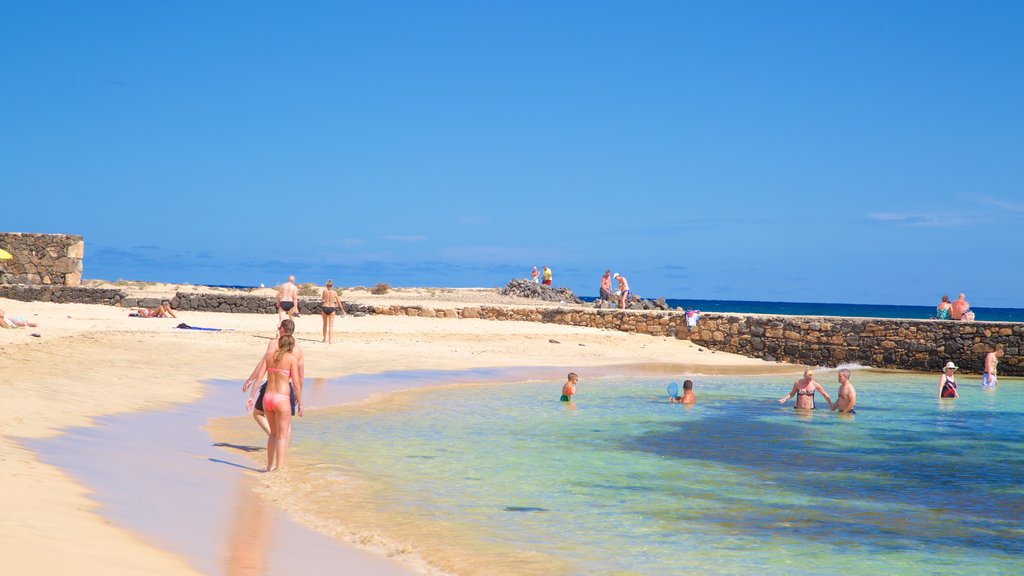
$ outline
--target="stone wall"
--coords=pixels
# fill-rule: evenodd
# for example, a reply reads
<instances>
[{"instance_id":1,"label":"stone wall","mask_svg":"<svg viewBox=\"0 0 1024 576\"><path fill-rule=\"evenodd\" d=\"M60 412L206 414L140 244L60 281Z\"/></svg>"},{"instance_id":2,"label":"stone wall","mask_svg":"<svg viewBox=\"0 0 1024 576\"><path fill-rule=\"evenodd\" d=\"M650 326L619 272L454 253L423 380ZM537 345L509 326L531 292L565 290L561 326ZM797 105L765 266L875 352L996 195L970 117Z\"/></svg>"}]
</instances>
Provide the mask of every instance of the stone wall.
<instances>
[{"instance_id":1,"label":"stone wall","mask_svg":"<svg viewBox=\"0 0 1024 576\"><path fill-rule=\"evenodd\" d=\"M116 289L104 289L75 286L50 286L18 284L14 285L0 285L0 297L25 302L42 301L46 302L115 305L120 305L127 296L126 292Z\"/></svg>"},{"instance_id":2,"label":"stone wall","mask_svg":"<svg viewBox=\"0 0 1024 576\"><path fill-rule=\"evenodd\" d=\"M13 255L14 259L0 261L0 265L5 271L3 282L13 284L80 286L82 277L84 249L84 241L82 236L57 234L0 233L0 247Z\"/></svg>"},{"instance_id":3,"label":"stone wall","mask_svg":"<svg viewBox=\"0 0 1024 576\"><path fill-rule=\"evenodd\" d=\"M707 348L772 361L782 361L806 365L835 367L841 364L856 364L870 367L938 372L943 363L952 360L964 371L981 372L985 354L997 343L1003 344L1006 354L1000 362L1000 374L1024 377L1024 323L774 316L705 313L692 331L687 328L685 313L677 311L628 311L595 309L587 307L517 307L487 306L452 308L400 305L381 306L345 303L345 312L357 316L373 314L456 319L467 318L501 321L530 321L613 330L690 340ZM0 297L18 300L112 304L127 307L155 307L161 303L159 298L133 298L119 290L36 286L0 286ZM251 295L179 292L169 301L175 310L235 313L275 313L274 298ZM299 299L299 311L305 315L320 315L320 299Z\"/></svg>"},{"instance_id":4,"label":"stone wall","mask_svg":"<svg viewBox=\"0 0 1024 576\"><path fill-rule=\"evenodd\" d=\"M1020 356L1024 348L1024 324L997 322L960 322L956 321L765 316L749 316L705 314L688 338L693 342L713 349L771 361L775 360L815 366L835 366L848 363L880 368L938 372L947 361L954 361L963 371L982 372L985 354L997 343L1002 344L1006 353L1000 362L1000 374L1024 376L1024 359Z\"/></svg>"}]
</instances>

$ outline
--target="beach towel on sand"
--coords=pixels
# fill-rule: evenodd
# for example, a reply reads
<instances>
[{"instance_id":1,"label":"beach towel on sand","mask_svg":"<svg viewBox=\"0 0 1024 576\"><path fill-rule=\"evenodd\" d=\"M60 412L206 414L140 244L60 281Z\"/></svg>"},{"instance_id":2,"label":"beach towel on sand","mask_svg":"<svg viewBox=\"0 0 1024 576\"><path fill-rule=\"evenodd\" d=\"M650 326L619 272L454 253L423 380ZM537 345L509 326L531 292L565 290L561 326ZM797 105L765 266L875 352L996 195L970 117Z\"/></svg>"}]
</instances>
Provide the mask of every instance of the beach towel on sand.
<instances>
[{"instance_id":1,"label":"beach towel on sand","mask_svg":"<svg viewBox=\"0 0 1024 576\"><path fill-rule=\"evenodd\" d=\"M180 329L193 330L218 332L224 330L219 328L198 327L190 326L185 323L181 323L174 328Z\"/></svg>"}]
</instances>

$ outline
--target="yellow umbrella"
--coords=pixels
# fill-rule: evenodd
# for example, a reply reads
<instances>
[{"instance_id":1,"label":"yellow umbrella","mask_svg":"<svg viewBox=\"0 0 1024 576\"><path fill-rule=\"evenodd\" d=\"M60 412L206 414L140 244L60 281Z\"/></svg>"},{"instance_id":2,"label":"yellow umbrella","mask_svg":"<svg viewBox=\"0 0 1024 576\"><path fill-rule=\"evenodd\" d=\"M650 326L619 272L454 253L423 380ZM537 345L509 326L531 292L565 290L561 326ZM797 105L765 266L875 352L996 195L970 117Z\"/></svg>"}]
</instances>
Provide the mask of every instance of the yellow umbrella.
<instances>
[{"instance_id":1,"label":"yellow umbrella","mask_svg":"<svg viewBox=\"0 0 1024 576\"><path fill-rule=\"evenodd\" d=\"M12 255L8 252L2 249L0 249L0 260L6 260L13 259L13 255Z\"/></svg>"}]
</instances>

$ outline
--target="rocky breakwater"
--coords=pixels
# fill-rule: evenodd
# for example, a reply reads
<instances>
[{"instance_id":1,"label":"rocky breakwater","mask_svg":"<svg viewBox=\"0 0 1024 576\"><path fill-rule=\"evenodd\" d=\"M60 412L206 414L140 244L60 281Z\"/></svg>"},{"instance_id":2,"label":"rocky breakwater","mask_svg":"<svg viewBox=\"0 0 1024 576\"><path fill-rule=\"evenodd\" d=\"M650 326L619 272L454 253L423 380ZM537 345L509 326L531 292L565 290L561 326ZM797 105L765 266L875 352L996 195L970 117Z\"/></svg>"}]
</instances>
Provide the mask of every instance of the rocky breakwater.
<instances>
[{"instance_id":1,"label":"rocky breakwater","mask_svg":"<svg viewBox=\"0 0 1024 576\"><path fill-rule=\"evenodd\" d=\"M16 284L14 285L0 285L0 298L4 298L27 302L44 302L90 304L121 305L122 301L127 297L127 293L118 289L109 289L74 286L56 286Z\"/></svg>"},{"instance_id":2,"label":"rocky breakwater","mask_svg":"<svg viewBox=\"0 0 1024 576\"><path fill-rule=\"evenodd\" d=\"M963 370L976 373L982 371L985 354L1001 343L1006 353L1000 363L1000 374L1017 376L1024 375L1024 324L1019 323L811 317L745 316L705 313L689 335L690 341L713 349L771 361L782 361L808 365L834 367L845 363L881 368L938 372L947 361L953 361Z\"/></svg>"},{"instance_id":3,"label":"rocky breakwater","mask_svg":"<svg viewBox=\"0 0 1024 576\"><path fill-rule=\"evenodd\" d=\"M501 292L502 295L522 298L537 299L549 302L584 305L588 304L578 297L568 288L551 287L535 283L529 280L519 279L512 279ZM638 297L634 295L627 303L626 310L670 310L664 298L652 300ZM596 300L591 304L594 308L603 309L617 309L617 302L611 302Z\"/></svg>"},{"instance_id":4,"label":"rocky breakwater","mask_svg":"<svg viewBox=\"0 0 1024 576\"><path fill-rule=\"evenodd\" d=\"M273 314L277 313L274 297L245 294L178 292L168 301L174 310L232 313L256 313ZM319 315L322 310L322 302L318 299L299 298L299 314ZM121 305L127 307L139 306L146 307L156 307L162 302L159 298L126 298ZM345 312L357 316L373 313L373 307L344 303Z\"/></svg>"},{"instance_id":5,"label":"rocky breakwater","mask_svg":"<svg viewBox=\"0 0 1024 576\"><path fill-rule=\"evenodd\" d=\"M584 302L579 298L569 288L561 288L549 286L522 279L512 279L501 292L502 295L522 298L537 299L549 302L555 302L569 304L583 304Z\"/></svg>"}]
</instances>

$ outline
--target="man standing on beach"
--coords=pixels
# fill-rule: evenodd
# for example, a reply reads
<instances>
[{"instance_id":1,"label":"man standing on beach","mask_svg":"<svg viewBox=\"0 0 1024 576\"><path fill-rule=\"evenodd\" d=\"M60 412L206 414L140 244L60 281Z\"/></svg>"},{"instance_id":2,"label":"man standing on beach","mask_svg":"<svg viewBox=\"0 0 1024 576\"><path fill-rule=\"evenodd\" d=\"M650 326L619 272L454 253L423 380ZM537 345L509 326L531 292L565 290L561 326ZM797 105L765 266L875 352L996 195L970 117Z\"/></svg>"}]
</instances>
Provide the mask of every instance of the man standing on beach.
<instances>
[{"instance_id":1,"label":"man standing on beach","mask_svg":"<svg viewBox=\"0 0 1024 576\"><path fill-rule=\"evenodd\" d=\"M543 279L542 284L547 286L551 286L552 282L552 272L550 268L546 266L543 266Z\"/></svg>"},{"instance_id":2,"label":"man standing on beach","mask_svg":"<svg viewBox=\"0 0 1024 576\"><path fill-rule=\"evenodd\" d=\"M271 430L263 406L263 400L266 382L256 390L255 385L256 381L265 369L267 355L277 351L279 343L279 338L273 338L268 345L264 355L242 387L243 392L249 391L251 386L252 388L246 407L252 406L254 419L263 430L270 436ZM301 382L304 375L304 354L300 346L296 343L292 352L296 356L298 364L298 374L293 377ZM293 335L295 327L294 320L286 319L280 322L278 330L278 336L285 335ZM295 416L296 400L294 385L290 385L290 399L292 415Z\"/></svg>"},{"instance_id":3,"label":"man standing on beach","mask_svg":"<svg viewBox=\"0 0 1024 576\"><path fill-rule=\"evenodd\" d=\"M282 317L282 312L286 314L288 319L292 319L297 313L297 289L294 276L289 276L288 281L279 286L276 298L276 305L278 309L279 321Z\"/></svg>"},{"instance_id":4,"label":"man standing on beach","mask_svg":"<svg viewBox=\"0 0 1024 576\"><path fill-rule=\"evenodd\" d=\"M984 371L982 375L982 385L985 387L995 387L997 384L997 367L999 359L1004 355L1002 344L996 344L994 351L986 354L984 365Z\"/></svg>"},{"instance_id":5,"label":"man standing on beach","mask_svg":"<svg viewBox=\"0 0 1024 576\"><path fill-rule=\"evenodd\" d=\"M950 313L953 320L961 320L965 312L970 309L970 304L965 299L965 294L960 293L958 299L952 303Z\"/></svg>"},{"instance_id":6,"label":"man standing on beach","mask_svg":"<svg viewBox=\"0 0 1024 576\"><path fill-rule=\"evenodd\" d=\"M600 286L600 300L604 302L612 300L611 285L611 271L607 269L601 279Z\"/></svg>"},{"instance_id":7,"label":"man standing on beach","mask_svg":"<svg viewBox=\"0 0 1024 576\"><path fill-rule=\"evenodd\" d=\"M836 400L833 404L831 410L847 414L856 414L854 408L856 401L856 392L852 384L849 380L850 372L846 369L841 369L838 374L839 387Z\"/></svg>"}]
</instances>

